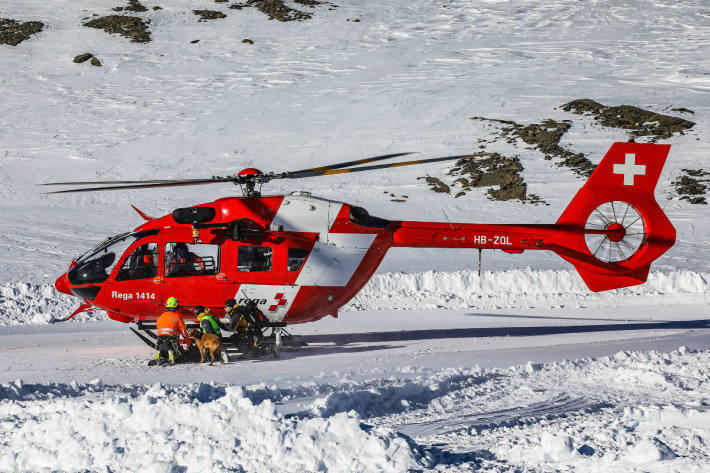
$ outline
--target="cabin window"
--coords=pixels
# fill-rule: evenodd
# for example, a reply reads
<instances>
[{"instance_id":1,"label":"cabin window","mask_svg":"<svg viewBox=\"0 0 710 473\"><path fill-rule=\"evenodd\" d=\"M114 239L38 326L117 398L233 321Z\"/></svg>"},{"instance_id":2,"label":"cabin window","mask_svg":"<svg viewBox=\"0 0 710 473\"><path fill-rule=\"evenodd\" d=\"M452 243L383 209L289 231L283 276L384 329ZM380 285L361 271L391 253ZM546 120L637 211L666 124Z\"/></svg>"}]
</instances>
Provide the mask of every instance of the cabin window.
<instances>
[{"instance_id":1,"label":"cabin window","mask_svg":"<svg viewBox=\"0 0 710 473\"><path fill-rule=\"evenodd\" d=\"M240 246L238 249L238 272L247 272L270 271L272 268L272 257L273 249L269 247L245 246Z\"/></svg>"},{"instance_id":2,"label":"cabin window","mask_svg":"<svg viewBox=\"0 0 710 473\"><path fill-rule=\"evenodd\" d=\"M288 260L287 265L289 271L297 271L300 269L308 254L308 250L304 249L296 248L289 248L288 253Z\"/></svg>"},{"instance_id":3,"label":"cabin window","mask_svg":"<svg viewBox=\"0 0 710 473\"><path fill-rule=\"evenodd\" d=\"M203 275L212 275L217 274L219 267L219 246L208 244L190 244L182 242L166 244L165 271L166 277L198 276Z\"/></svg>"},{"instance_id":4,"label":"cabin window","mask_svg":"<svg viewBox=\"0 0 710 473\"><path fill-rule=\"evenodd\" d=\"M157 243L147 243L136 248L130 256L125 259L116 277L117 281L141 279L152 278L157 276L158 264L158 247Z\"/></svg>"}]
</instances>

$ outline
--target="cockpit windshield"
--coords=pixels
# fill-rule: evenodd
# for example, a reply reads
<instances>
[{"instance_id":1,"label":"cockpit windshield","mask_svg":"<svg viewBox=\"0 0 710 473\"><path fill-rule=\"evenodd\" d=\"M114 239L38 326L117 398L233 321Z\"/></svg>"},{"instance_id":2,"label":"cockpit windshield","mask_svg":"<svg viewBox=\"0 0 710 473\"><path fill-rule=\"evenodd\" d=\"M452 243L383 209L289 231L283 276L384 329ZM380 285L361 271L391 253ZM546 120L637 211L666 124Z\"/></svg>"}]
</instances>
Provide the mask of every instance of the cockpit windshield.
<instances>
[{"instance_id":1,"label":"cockpit windshield","mask_svg":"<svg viewBox=\"0 0 710 473\"><path fill-rule=\"evenodd\" d=\"M132 233L124 233L108 239L104 241L91 250L79 257L76 261L76 266L69 271L68 278L72 284L78 284L97 283L105 281L108 277L121 256L135 241L146 236L159 233L155 230L153 231L144 231Z\"/></svg>"}]
</instances>

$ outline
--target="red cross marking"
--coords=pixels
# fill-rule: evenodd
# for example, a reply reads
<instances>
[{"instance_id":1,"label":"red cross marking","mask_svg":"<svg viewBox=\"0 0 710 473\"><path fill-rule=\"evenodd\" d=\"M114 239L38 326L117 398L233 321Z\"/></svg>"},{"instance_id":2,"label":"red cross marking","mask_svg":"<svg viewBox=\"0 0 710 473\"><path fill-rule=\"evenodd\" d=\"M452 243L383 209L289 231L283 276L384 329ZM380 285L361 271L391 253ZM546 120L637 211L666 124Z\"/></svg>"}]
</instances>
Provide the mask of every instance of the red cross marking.
<instances>
[{"instance_id":1,"label":"red cross marking","mask_svg":"<svg viewBox=\"0 0 710 473\"><path fill-rule=\"evenodd\" d=\"M287 304L288 303L287 299L284 298L284 293L277 293L275 296L276 303L271 305L268 309L269 312L275 312L278 308L279 306L283 306Z\"/></svg>"}]
</instances>

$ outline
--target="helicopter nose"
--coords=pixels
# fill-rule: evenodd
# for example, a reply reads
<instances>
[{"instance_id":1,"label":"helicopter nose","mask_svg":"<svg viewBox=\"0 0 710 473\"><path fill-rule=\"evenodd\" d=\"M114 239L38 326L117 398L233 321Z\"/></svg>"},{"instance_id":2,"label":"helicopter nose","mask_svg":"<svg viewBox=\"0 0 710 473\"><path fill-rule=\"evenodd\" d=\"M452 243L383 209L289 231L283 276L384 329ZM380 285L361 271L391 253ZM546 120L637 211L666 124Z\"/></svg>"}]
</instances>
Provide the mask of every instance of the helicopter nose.
<instances>
[{"instance_id":1,"label":"helicopter nose","mask_svg":"<svg viewBox=\"0 0 710 473\"><path fill-rule=\"evenodd\" d=\"M67 273L63 273L55 282L55 287L59 292L70 295L74 295L70 290L70 284L68 278Z\"/></svg>"}]
</instances>

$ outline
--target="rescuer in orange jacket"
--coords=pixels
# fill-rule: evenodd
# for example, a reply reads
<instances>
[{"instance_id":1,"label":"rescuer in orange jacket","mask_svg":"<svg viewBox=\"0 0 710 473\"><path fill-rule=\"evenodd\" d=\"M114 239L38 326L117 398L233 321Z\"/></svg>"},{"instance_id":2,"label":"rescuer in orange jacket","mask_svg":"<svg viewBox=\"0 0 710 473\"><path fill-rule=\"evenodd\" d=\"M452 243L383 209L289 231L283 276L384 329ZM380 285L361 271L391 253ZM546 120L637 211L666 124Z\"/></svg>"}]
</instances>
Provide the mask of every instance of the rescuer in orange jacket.
<instances>
[{"instance_id":1,"label":"rescuer in orange jacket","mask_svg":"<svg viewBox=\"0 0 710 473\"><path fill-rule=\"evenodd\" d=\"M160 315L157 321L157 341L158 353L156 356L157 360L157 364L163 365L168 363L173 364L182 354L178 338L181 334L188 347L192 342L187 333L185 323L177 312L179 308L178 300L174 297L170 297L166 302L166 311Z\"/></svg>"}]
</instances>

